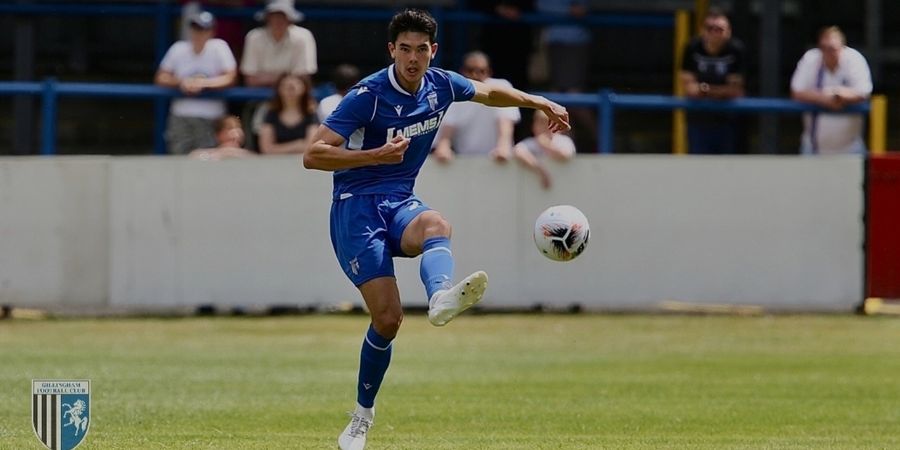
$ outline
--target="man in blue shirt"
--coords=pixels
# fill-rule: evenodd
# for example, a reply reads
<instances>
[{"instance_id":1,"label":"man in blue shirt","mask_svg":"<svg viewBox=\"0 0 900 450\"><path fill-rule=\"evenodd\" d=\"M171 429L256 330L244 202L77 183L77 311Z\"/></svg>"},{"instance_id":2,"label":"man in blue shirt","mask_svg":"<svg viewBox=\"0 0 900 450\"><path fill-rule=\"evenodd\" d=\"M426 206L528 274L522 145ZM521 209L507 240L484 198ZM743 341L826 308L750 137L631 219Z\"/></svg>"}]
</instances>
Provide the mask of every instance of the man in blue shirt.
<instances>
[{"instance_id":1,"label":"man in blue shirt","mask_svg":"<svg viewBox=\"0 0 900 450\"><path fill-rule=\"evenodd\" d=\"M422 256L420 273L429 302L429 322L441 327L481 299L487 286L487 275L482 271L475 272L456 284L452 284L454 263L450 247L451 227L441 214L427 207L413 192L415 179L429 152L444 113L452 102L469 100L496 107L512 106L539 109L549 116L551 132L569 130L568 115L565 108L542 97L531 95L512 88L486 84L465 78L454 72L428 67L436 52L436 22L426 11L406 10L394 16L390 24L388 49L394 64L368 77L353 87L312 138L313 143L302 159L306 168L334 172L333 204L331 211L331 238L340 266L360 291L373 319L362 343L358 384L357 406L338 441L341 449L364 449L366 434L374 419L374 400L390 361L392 344L402 320L402 309L391 258Z\"/></svg>"}]
</instances>

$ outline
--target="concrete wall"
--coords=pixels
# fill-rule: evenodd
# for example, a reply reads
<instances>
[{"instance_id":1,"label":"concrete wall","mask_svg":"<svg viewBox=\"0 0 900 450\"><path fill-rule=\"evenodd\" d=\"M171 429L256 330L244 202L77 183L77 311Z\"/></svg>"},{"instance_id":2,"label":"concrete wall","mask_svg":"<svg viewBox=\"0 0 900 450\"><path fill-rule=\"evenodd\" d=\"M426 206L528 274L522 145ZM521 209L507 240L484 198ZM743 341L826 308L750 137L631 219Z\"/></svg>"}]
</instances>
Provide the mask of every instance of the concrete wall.
<instances>
[{"instance_id":1,"label":"concrete wall","mask_svg":"<svg viewBox=\"0 0 900 450\"><path fill-rule=\"evenodd\" d=\"M614 156L583 156L570 165L552 165L556 183L551 191L541 191L535 178L514 165L499 166L482 159L462 159L447 168L428 163L420 179L418 194L454 224L454 251L459 275L481 268L492 278L485 306L526 307L540 302L560 306L579 303L590 309L642 310L670 299L702 303L756 304L779 310L850 311L862 296L862 163L858 158ZM141 157L120 158L60 157L51 159L0 159L0 303L106 309L191 307L203 303L249 306L292 304L328 306L343 301L359 302L359 296L337 267L328 236L330 174L303 170L295 157L209 163L175 158ZM530 235L535 217L546 207L564 202L581 208L592 223L592 240L585 254L571 263L554 263L536 252ZM395 260L405 304L425 304L416 260Z\"/></svg>"}]
</instances>

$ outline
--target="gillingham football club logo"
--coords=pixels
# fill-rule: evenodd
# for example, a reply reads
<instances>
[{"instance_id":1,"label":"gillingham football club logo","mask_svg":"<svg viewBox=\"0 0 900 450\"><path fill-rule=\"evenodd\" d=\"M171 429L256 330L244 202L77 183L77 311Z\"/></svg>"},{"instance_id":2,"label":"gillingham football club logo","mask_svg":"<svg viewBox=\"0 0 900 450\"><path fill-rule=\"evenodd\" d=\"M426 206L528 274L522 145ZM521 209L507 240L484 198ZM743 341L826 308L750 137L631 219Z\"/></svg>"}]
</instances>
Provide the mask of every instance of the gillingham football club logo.
<instances>
[{"instance_id":1,"label":"gillingham football club logo","mask_svg":"<svg viewBox=\"0 0 900 450\"><path fill-rule=\"evenodd\" d=\"M32 416L33 428L38 438L49 450L70 450L78 446L84 439L89 430L91 405L90 398L90 380L32 380Z\"/></svg>"},{"instance_id":2,"label":"gillingham football club logo","mask_svg":"<svg viewBox=\"0 0 900 450\"><path fill-rule=\"evenodd\" d=\"M427 100L432 111L433 111L437 108L438 104L438 100L437 95L435 92L430 92L427 96Z\"/></svg>"}]
</instances>

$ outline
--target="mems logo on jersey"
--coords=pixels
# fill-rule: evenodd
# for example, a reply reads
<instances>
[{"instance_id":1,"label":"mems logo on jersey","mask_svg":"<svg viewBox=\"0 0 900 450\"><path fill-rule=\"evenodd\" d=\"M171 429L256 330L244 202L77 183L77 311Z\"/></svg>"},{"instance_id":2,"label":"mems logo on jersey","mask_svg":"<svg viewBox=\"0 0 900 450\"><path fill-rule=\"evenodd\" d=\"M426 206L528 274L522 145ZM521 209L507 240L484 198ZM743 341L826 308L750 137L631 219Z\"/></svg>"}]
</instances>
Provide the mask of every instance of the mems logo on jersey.
<instances>
[{"instance_id":1,"label":"mems logo on jersey","mask_svg":"<svg viewBox=\"0 0 900 450\"><path fill-rule=\"evenodd\" d=\"M387 133L386 140L389 141L395 137L401 135L407 138L411 138L420 135L427 134L437 129L440 125L444 112L440 111L437 116L432 117L423 121L409 125L400 129L393 127L387 128Z\"/></svg>"},{"instance_id":2,"label":"mems logo on jersey","mask_svg":"<svg viewBox=\"0 0 900 450\"><path fill-rule=\"evenodd\" d=\"M32 380L32 410L33 428L38 438L49 450L72 450L80 444L89 430L91 405L90 396L90 380Z\"/></svg>"}]
</instances>

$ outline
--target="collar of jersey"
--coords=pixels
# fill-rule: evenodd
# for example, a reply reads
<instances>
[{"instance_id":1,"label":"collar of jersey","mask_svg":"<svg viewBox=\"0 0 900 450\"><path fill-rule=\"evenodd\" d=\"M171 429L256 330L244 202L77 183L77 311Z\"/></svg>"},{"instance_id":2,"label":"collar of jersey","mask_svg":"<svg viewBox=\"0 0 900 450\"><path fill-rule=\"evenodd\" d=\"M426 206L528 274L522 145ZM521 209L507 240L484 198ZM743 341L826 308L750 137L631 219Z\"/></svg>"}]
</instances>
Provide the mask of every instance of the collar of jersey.
<instances>
[{"instance_id":1,"label":"collar of jersey","mask_svg":"<svg viewBox=\"0 0 900 450\"><path fill-rule=\"evenodd\" d=\"M412 97L414 95L410 93L401 87L397 81L394 73L395 65L391 64L388 69L388 74L390 83L397 91L401 93ZM425 80L424 75L420 82L419 88L417 89L417 93L421 91L424 86Z\"/></svg>"}]
</instances>

